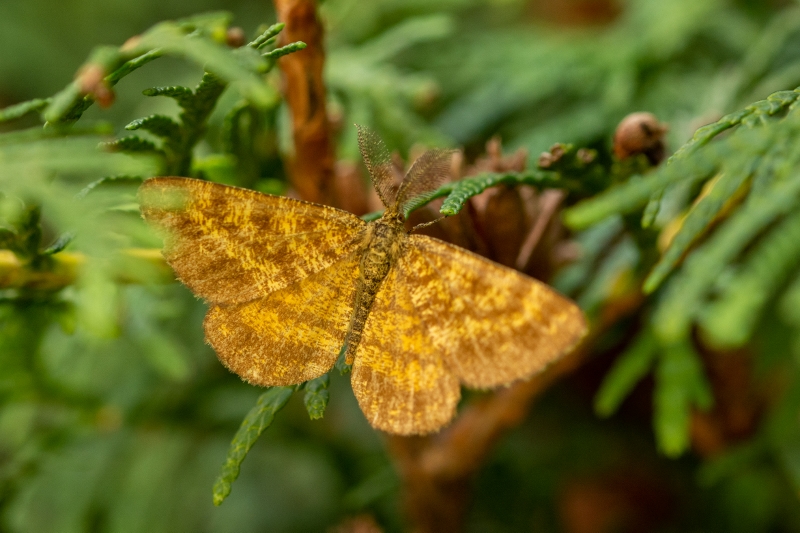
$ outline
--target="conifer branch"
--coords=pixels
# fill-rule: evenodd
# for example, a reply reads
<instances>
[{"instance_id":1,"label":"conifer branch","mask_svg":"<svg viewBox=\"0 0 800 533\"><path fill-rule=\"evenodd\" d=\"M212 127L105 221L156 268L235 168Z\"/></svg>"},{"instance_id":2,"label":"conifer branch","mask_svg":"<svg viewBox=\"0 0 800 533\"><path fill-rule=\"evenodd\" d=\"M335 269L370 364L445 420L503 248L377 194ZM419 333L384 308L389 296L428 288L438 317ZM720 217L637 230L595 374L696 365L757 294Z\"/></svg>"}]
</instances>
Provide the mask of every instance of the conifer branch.
<instances>
[{"instance_id":1,"label":"conifer branch","mask_svg":"<svg viewBox=\"0 0 800 533\"><path fill-rule=\"evenodd\" d=\"M238 478L242 462L263 431L271 425L277 412L284 407L297 387L291 386L287 387L274 387L261 395L256 404L246 416L231 443L226 460L213 488L213 504L219 506L230 494L232 483Z\"/></svg>"}]
</instances>

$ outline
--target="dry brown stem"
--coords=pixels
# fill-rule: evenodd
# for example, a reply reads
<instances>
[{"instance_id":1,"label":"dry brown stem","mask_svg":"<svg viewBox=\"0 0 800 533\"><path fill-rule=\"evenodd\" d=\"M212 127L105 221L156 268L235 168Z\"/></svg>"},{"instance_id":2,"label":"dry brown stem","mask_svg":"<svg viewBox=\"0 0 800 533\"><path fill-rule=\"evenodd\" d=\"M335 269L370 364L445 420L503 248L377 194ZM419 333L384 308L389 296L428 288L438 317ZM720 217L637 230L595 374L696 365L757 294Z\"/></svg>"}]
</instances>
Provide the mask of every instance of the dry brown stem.
<instances>
[{"instance_id":1,"label":"dry brown stem","mask_svg":"<svg viewBox=\"0 0 800 533\"><path fill-rule=\"evenodd\" d=\"M331 183L334 175L334 155L326 109L326 92L323 76L324 57L323 38L323 29L316 12L316 2L312 0L274 0L278 18L287 25L281 34L281 45L301 40L307 44L307 48L280 58L279 65L283 75L284 93L291 113L294 145L294 153L288 164L290 180L301 199L330 205L336 201Z\"/></svg>"}]
</instances>

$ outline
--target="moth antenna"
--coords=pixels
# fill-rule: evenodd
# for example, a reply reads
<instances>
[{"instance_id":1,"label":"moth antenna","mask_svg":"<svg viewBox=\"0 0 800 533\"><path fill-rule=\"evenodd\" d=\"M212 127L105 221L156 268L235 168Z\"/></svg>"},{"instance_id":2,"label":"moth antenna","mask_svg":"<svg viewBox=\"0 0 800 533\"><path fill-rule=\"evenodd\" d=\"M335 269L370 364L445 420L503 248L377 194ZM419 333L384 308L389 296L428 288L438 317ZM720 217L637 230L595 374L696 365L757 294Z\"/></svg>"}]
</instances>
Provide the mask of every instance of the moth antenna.
<instances>
[{"instance_id":1,"label":"moth antenna","mask_svg":"<svg viewBox=\"0 0 800 533\"><path fill-rule=\"evenodd\" d=\"M364 126L356 124L359 148L364 162L368 170L373 186L382 202L388 209L395 205L398 189L390 153L381 139L375 132Z\"/></svg>"},{"instance_id":2,"label":"moth antenna","mask_svg":"<svg viewBox=\"0 0 800 533\"><path fill-rule=\"evenodd\" d=\"M432 221L427 222L418 224L413 227L408 233L411 233L428 226L432 225L441 221L448 217L446 215L438 218Z\"/></svg>"},{"instance_id":3,"label":"moth antenna","mask_svg":"<svg viewBox=\"0 0 800 533\"><path fill-rule=\"evenodd\" d=\"M397 194L398 207L402 210L403 205L416 196L435 189L451 178L452 167L451 163L454 150L444 149L433 149L427 151L414 162L403 181Z\"/></svg>"}]
</instances>

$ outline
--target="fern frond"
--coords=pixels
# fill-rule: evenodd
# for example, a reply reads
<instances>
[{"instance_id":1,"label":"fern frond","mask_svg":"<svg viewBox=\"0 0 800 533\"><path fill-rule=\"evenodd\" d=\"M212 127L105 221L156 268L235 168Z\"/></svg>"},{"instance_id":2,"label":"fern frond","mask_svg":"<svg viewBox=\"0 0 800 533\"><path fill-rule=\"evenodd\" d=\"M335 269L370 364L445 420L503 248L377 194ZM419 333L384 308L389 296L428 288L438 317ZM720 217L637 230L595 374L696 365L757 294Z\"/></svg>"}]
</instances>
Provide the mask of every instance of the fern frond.
<instances>
[{"instance_id":1,"label":"fern frond","mask_svg":"<svg viewBox=\"0 0 800 533\"><path fill-rule=\"evenodd\" d=\"M187 111L206 114L210 113L217 101L222 91L226 88L227 84L222 80L213 74L206 72L197 87L195 88L194 95L190 108L186 109Z\"/></svg>"},{"instance_id":2,"label":"fern frond","mask_svg":"<svg viewBox=\"0 0 800 533\"><path fill-rule=\"evenodd\" d=\"M91 137L67 137L65 138L44 139L34 142L0 144L0 183L5 191L17 189L15 182L21 176L31 179L43 173L73 173L81 175L102 174L139 175L151 175L157 168L153 159L145 156L134 157L122 154L98 152L97 147L100 139Z\"/></svg>"},{"instance_id":3,"label":"fern frond","mask_svg":"<svg viewBox=\"0 0 800 533\"><path fill-rule=\"evenodd\" d=\"M181 138L180 125L168 116L158 114L134 120L124 127L126 130L133 131L141 129L149 132L164 139L170 143L179 143Z\"/></svg>"},{"instance_id":4,"label":"fern frond","mask_svg":"<svg viewBox=\"0 0 800 533\"><path fill-rule=\"evenodd\" d=\"M523 173L501 174L485 174L451 183L452 187L442 205L440 212L446 216L452 216L459 212L468 199L479 194L489 188L500 185L531 185L541 188L558 188L566 185L557 174L541 171L534 171Z\"/></svg>"},{"instance_id":5,"label":"fern frond","mask_svg":"<svg viewBox=\"0 0 800 533\"><path fill-rule=\"evenodd\" d=\"M206 72L196 90L181 86L157 87L143 91L144 96L166 96L175 100L182 109L179 123L168 117L161 115L156 115L135 120L128 125L125 129L144 129L165 139L166 143L164 147L167 159L167 173L174 175L189 176L192 164L192 150L205 133L207 120L227 84L214 75Z\"/></svg>"},{"instance_id":6,"label":"fern frond","mask_svg":"<svg viewBox=\"0 0 800 533\"><path fill-rule=\"evenodd\" d=\"M654 328L661 339L667 343L687 337L691 322L702 308L703 299L717 277L723 270L761 231L778 218L795 208L800 197L800 178L779 183L767 194L743 205L702 245L691 253L680 271L668 285L663 299L658 306L653 317Z\"/></svg>"},{"instance_id":7,"label":"fern frond","mask_svg":"<svg viewBox=\"0 0 800 533\"><path fill-rule=\"evenodd\" d=\"M151 152L163 154L163 152L153 142L134 135L120 138L116 140L105 143L101 143L101 147L102 147L111 151L116 151L132 153L139 152Z\"/></svg>"},{"instance_id":8,"label":"fern frond","mask_svg":"<svg viewBox=\"0 0 800 533\"><path fill-rule=\"evenodd\" d=\"M276 413L285 406L297 387L291 386L287 387L274 387L260 396L256 404L246 416L231 443L226 460L213 488L213 503L218 506L225 500L230 493L232 483L238 478L241 464L257 439L272 423Z\"/></svg>"},{"instance_id":9,"label":"fern frond","mask_svg":"<svg viewBox=\"0 0 800 533\"><path fill-rule=\"evenodd\" d=\"M595 410L600 416L607 417L614 413L622 402L639 382L644 378L651 369L656 358L658 346L651 332L646 330L640 334L631 347L626 350L615 362L613 366L606 375L600 388L595 398Z\"/></svg>"},{"instance_id":10,"label":"fern frond","mask_svg":"<svg viewBox=\"0 0 800 533\"><path fill-rule=\"evenodd\" d=\"M82 114L94 103L94 99L83 95L77 83L73 81L62 90L52 97L49 104L44 111L43 116L47 124L70 124L78 120Z\"/></svg>"},{"instance_id":11,"label":"fern frond","mask_svg":"<svg viewBox=\"0 0 800 533\"><path fill-rule=\"evenodd\" d=\"M701 323L704 330L716 344L728 347L741 345L748 341L766 306L774 294L800 262L800 214L793 214L776 225L748 254L740 269L727 284L727 289L720 299L712 304L704 311Z\"/></svg>"},{"instance_id":12,"label":"fern frond","mask_svg":"<svg viewBox=\"0 0 800 533\"><path fill-rule=\"evenodd\" d=\"M274 25L264 33L265 39L255 39L257 44L232 50L219 43L224 40L224 25L230 21L230 15L223 13L214 15L202 20L197 18L160 23L131 40L123 47L100 46L94 49L83 67L91 65L108 74L102 79L111 87L124 77L153 60L166 55L181 57L197 63L227 83L236 82L245 96L256 105L263 107L273 104L275 100L274 90L261 81L259 74L268 71L272 61L261 57L256 48L262 47L282 29L283 25ZM43 113L44 119L51 124L72 125L94 102L94 97L83 93L77 81L73 81L51 99ZM283 55L302 48L297 42L282 48L278 55Z\"/></svg>"},{"instance_id":13,"label":"fern frond","mask_svg":"<svg viewBox=\"0 0 800 533\"><path fill-rule=\"evenodd\" d=\"M583 229L609 216L616 214L628 213L642 207L667 187L678 182L684 182L697 183L713 175L715 168L709 161L705 160L698 161L690 160L679 169L676 165L667 165L646 176L637 175L630 178L627 182L612 187L607 191L575 205L564 212L564 220L566 224L574 229Z\"/></svg>"},{"instance_id":14,"label":"fern frond","mask_svg":"<svg viewBox=\"0 0 800 533\"><path fill-rule=\"evenodd\" d=\"M40 111L50 104L50 99L35 99L10 106L0 110L0 124L20 118L30 113Z\"/></svg>"},{"instance_id":15,"label":"fern frond","mask_svg":"<svg viewBox=\"0 0 800 533\"><path fill-rule=\"evenodd\" d=\"M308 412L310 419L315 420L323 418L324 414L329 398L329 393L328 388L331 376L327 373L318 378L308 381L305 385L305 390L304 403Z\"/></svg>"},{"instance_id":16,"label":"fern frond","mask_svg":"<svg viewBox=\"0 0 800 533\"><path fill-rule=\"evenodd\" d=\"M656 368L654 398L654 427L659 447L666 455L674 457L684 452L689 447L689 424L692 408L708 409L714 400L704 375L699 357L689 342L681 342L663 347Z\"/></svg>"},{"instance_id":17,"label":"fern frond","mask_svg":"<svg viewBox=\"0 0 800 533\"><path fill-rule=\"evenodd\" d=\"M118 175L106 176L91 182L78 192L75 196L78 200L86 196L99 186L109 182L128 180L142 182L142 176Z\"/></svg>"},{"instance_id":18,"label":"fern frond","mask_svg":"<svg viewBox=\"0 0 800 533\"><path fill-rule=\"evenodd\" d=\"M501 185L529 185L541 188L567 188L573 183L562 179L555 172L539 171L529 171L521 173L488 173L445 184L434 191L420 195L405 204L404 216L408 217L410 213L426 205L437 198L447 197L439 211L446 216L451 216L457 214L469 198L478 194L491 187Z\"/></svg>"},{"instance_id":19,"label":"fern frond","mask_svg":"<svg viewBox=\"0 0 800 533\"><path fill-rule=\"evenodd\" d=\"M248 46L255 49L259 49L269 44L271 40L275 38L285 27L285 23L276 23L267 28L262 34L248 44Z\"/></svg>"},{"instance_id":20,"label":"fern frond","mask_svg":"<svg viewBox=\"0 0 800 533\"><path fill-rule=\"evenodd\" d=\"M168 86L164 87L156 87L145 89L142 93L143 95L151 97L158 96L164 96L172 98L183 108L191 106L194 93L190 88L182 86Z\"/></svg>"},{"instance_id":21,"label":"fern frond","mask_svg":"<svg viewBox=\"0 0 800 533\"><path fill-rule=\"evenodd\" d=\"M305 49L307 47L306 43L301 41L297 41L263 54L261 55L266 59L272 60L274 61L281 57L282 57L291 53Z\"/></svg>"},{"instance_id":22,"label":"fern frond","mask_svg":"<svg viewBox=\"0 0 800 533\"><path fill-rule=\"evenodd\" d=\"M672 270L689 248L708 228L717 217L734 194L746 181L750 176L744 172L723 174L708 184L706 191L687 213L679 230L660 259L646 279L643 285L644 293L651 293L656 289Z\"/></svg>"},{"instance_id":23,"label":"fern frond","mask_svg":"<svg viewBox=\"0 0 800 533\"><path fill-rule=\"evenodd\" d=\"M64 89L52 97L49 104L43 113L43 117L50 125L70 125L79 119L82 115L95 101L93 96L84 93L77 78ZM111 72L118 69L128 59L121 54L118 48L104 45L94 48L86 62L79 71L80 72L92 66L96 67L100 72Z\"/></svg>"},{"instance_id":24,"label":"fern frond","mask_svg":"<svg viewBox=\"0 0 800 533\"><path fill-rule=\"evenodd\" d=\"M200 35L186 35L173 25L161 24L141 36L140 46L149 49L162 49L168 53L183 57L203 66L208 72L212 72L226 82L236 82L243 94L256 105L267 106L273 101L272 92L257 74L265 70L268 66L258 54L235 53L226 47Z\"/></svg>"},{"instance_id":25,"label":"fern frond","mask_svg":"<svg viewBox=\"0 0 800 533\"><path fill-rule=\"evenodd\" d=\"M163 56L165 51L158 49L151 50L125 62L105 78L112 86L116 84L121 79L150 62Z\"/></svg>"},{"instance_id":26,"label":"fern frond","mask_svg":"<svg viewBox=\"0 0 800 533\"><path fill-rule=\"evenodd\" d=\"M755 103L740 111L727 115L718 121L697 130L692 138L670 157L664 165L649 175L636 177L595 197L580 203L566 211L564 218L566 223L576 229L584 228L610 215L631 212L650 203L647 216L643 221L647 226L657 215L660 195L667 186L679 182L697 183L713 175L717 169L715 164L720 162L701 156L693 157L702 148L721 133L737 126L744 125L751 128L764 122L769 118L787 111L800 97L800 89L792 91L781 91L770 95L767 99Z\"/></svg>"}]
</instances>

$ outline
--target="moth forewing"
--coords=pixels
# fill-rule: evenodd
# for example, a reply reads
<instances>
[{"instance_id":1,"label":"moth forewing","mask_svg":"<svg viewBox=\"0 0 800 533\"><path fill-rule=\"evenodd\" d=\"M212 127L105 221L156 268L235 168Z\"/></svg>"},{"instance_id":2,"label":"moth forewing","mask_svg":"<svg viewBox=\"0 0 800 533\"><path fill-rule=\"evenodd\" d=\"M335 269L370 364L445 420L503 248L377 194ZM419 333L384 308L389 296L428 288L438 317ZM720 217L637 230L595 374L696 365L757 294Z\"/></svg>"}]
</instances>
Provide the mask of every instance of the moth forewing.
<instances>
[{"instance_id":1,"label":"moth forewing","mask_svg":"<svg viewBox=\"0 0 800 533\"><path fill-rule=\"evenodd\" d=\"M532 376L573 348L585 334L587 329L583 314L578 306L543 283L456 246L424 235L410 235L407 250L398 264L398 272L402 273L417 310L429 332L431 341L440 349L446 365L464 385L474 388L490 388Z\"/></svg>"},{"instance_id":2,"label":"moth forewing","mask_svg":"<svg viewBox=\"0 0 800 533\"><path fill-rule=\"evenodd\" d=\"M175 271L179 279L197 295L211 302L223 304L241 303L263 297L327 268L354 250L367 223L350 213L329 207L189 178L160 177L146 180L140 188L139 197L143 217L166 235L163 255Z\"/></svg>"}]
</instances>

